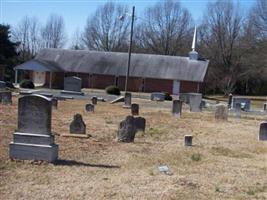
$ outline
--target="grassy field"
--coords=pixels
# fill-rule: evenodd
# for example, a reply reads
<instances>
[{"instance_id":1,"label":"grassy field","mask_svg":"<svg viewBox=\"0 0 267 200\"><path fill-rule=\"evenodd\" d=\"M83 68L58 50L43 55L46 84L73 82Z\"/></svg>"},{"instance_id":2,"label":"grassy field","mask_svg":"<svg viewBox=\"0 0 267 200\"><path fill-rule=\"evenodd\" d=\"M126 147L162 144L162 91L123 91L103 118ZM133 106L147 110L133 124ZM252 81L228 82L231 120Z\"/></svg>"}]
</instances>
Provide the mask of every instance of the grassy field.
<instances>
[{"instance_id":1,"label":"grassy field","mask_svg":"<svg viewBox=\"0 0 267 200\"><path fill-rule=\"evenodd\" d=\"M240 200L267 199L267 143L258 141L259 124L267 116L252 116L239 119L229 118L227 122L216 122L212 112L190 113L186 105L181 119L176 119L170 114L171 102L151 102L147 100L132 100L140 104L140 115L146 118L147 122L146 133L138 133L134 143L128 144L115 142L119 122L129 114L131 110L123 109L121 104L113 105L101 102L97 105L95 113L85 113L84 107L87 102L74 100L60 101L58 110L53 110L52 130L56 137L56 142L59 146L59 161L55 164L26 161L10 161L8 157L8 146L17 125L17 101L15 97L13 105L7 106L0 105L0 199L154 199L199 199L235 199ZM93 136L87 139L63 137L59 135L68 133L71 120L76 113L81 113L87 126L87 133ZM185 134L193 134L194 147L183 147L183 138ZM170 176L159 172L157 167L163 164L170 168Z\"/></svg>"}]
</instances>

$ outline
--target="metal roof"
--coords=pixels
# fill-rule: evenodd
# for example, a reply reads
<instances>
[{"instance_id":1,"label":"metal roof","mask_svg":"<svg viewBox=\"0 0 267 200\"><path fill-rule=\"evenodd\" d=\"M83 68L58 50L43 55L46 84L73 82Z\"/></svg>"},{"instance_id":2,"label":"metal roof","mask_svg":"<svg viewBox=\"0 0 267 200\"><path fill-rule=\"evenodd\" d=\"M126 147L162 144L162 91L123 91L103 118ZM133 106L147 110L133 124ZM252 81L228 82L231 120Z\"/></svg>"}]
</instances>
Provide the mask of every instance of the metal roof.
<instances>
[{"instance_id":1,"label":"metal roof","mask_svg":"<svg viewBox=\"0 0 267 200\"><path fill-rule=\"evenodd\" d=\"M59 67L56 63L50 61L46 61L39 59L32 59L15 67L14 69L26 70L30 70L34 71L43 72L49 71L56 72L65 71Z\"/></svg>"},{"instance_id":2,"label":"metal roof","mask_svg":"<svg viewBox=\"0 0 267 200\"><path fill-rule=\"evenodd\" d=\"M51 49L42 49L34 59L38 61L45 61L46 63L55 64L63 71L72 72L98 74L104 74L120 76L126 76L128 53L110 52L79 50ZM191 60L187 57L146 54L137 54L133 53L131 59L130 77L140 77L164 79L193 81L198 82L203 82L207 69L209 61L197 60Z\"/></svg>"}]
</instances>

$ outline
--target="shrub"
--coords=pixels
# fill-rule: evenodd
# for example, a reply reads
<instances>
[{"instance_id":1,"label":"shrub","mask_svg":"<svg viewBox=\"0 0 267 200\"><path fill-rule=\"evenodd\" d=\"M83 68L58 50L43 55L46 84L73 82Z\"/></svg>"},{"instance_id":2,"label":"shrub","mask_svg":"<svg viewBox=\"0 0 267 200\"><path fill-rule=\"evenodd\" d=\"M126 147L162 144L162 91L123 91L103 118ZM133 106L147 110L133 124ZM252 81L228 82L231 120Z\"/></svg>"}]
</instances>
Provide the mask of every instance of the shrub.
<instances>
[{"instance_id":1,"label":"shrub","mask_svg":"<svg viewBox=\"0 0 267 200\"><path fill-rule=\"evenodd\" d=\"M25 88L34 89L35 87L32 81L27 79L26 79L24 80L23 80L20 82L20 86L21 88Z\"/></svg>"},{"instance_id":2,"label":"shrub","mask_svg":"<svg viewBox=\"0 0 267 200\"><path fill-rule=\"evenodd\" d=\"M113 85L106 87L106 89L105 89L107 94L120 95L120 90L117 86Z\"/></svg>"},{"instance_id":3,"label":"shrub","mask_svg":"<svg viewBox=\"0 0 267 200\"><path fill-rule=\"evenodd\" d=\"M165 95L165 100L168 101L172 101L172 96L167 92L163 92Z\"/></svg>"}]
</instances>

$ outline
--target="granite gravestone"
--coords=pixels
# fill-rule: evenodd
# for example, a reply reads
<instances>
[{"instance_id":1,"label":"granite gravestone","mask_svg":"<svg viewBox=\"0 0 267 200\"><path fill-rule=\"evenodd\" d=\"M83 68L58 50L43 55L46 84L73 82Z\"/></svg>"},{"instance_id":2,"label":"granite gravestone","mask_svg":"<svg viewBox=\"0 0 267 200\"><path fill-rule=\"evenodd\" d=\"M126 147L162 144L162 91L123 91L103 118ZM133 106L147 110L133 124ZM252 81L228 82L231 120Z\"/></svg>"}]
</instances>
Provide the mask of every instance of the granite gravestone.
<instances>
[{"instance_id":1,"label":"granite gravestone","mask_svg":"<svg viewBox=\"0 0 267 200\"><path fill-rule=\"evenodd\" d=\"M64 80L64 90L60 93L67 94L79 95L83 95L85 94L81 92L82 82L81 78L73 76L69 77L65 77Z\"/></svg>"},{"instance_id":2,"label":"granite gravestone","mask_svg":"<svg viewBox=\"0 0 267 200\"><path fill-rule=\"evenodd\" d=\"M236 103L235 106L235 110L234 108L235 113L235 117L237 118L241 118L241 103Z\"/></svg>"},{"instance_id":3,"label":"granite gravestone","mask_svg":"<svg viewBox=\"0 0 267 200\"><path fill-rule=\"evenodd\" d=\"M230 93L228 97L228 108L231 108L233 95Z\"/></svg>"},{"instance_id":4,"label":"granite gravestone","mask_svg":"<svg viewBox=\"0 0 267 200\"><path fill-rule=\"evenodd\" d=\"M87 112L94 112L94 107L96 107L92 104L86 104L85 109Z\"/></svg>"},{"instance_id":5,"label":"granite gravestone","mask_svg":"<svg viewBox=\"0 0 267 200\"><path fill-rule=\"evenodd\" d=\"M192 146L192 142L193 136L191 135L185 135L184 138L184 146Z\"/></svg>"},{"instance_id":6,"label":"granite gravestone","mask_svg":"<svg viewBox=\"0 0 267 200\"><path fill-rule=\"evenodd\" d=\"M134 142L135 135L137 131L136 129L135 122L135 118L132 116L127 116L126 119L121 122L120 121L119 127L118 134L117 132L117 137L119 142Z\"/></svg>"},{"instance_id":7,"label":"granite gravestone","mask_svg":"<svg viewBox=\"0 0 267 200\"><path fill-rule=\"evenodd\" d=\"M0 92L0 102L5 105L10 104L12 104L12 95L11 91L2 91L4 92Z\"/></svg>"},{"instance_id":8,"label":"granite gravestone","mask_svg":"<svg viewBox=\"0 0 267 200\"><path fill-rule=\"evenodd\" d=\"M9 153L11 158L15 159L30 160L42 160L50 162L57 160L58 154L58 146L54 142L54 137L51 133L51 120L52 106L51 99L45 97L40 95L27 95L19 98L18 107L18 127L16 131L13 136L14 136L13 142L10 143Z\"/></svg>"},{"instance_id":9,"label":"granite gravestone","mask_svg":"<svg viewBox=\"0 0 267 200\"><path fill-rule=\"evenodd\" d=\"M86 134L86 126L82 118L82 115L78 114L75 114L73 120L70 125L70 133L73 134Z\"/></svg>"},{"instance_id":10,"label":"granite gravestone","mask_svg":"<svg viewBox=\"0 0 267 200\"><path fill-rule=\"evenodd\" d=\"M267 103L264 103L263 107L263 111L267 111Z\"/></svg>"},{"instance_id":11,"label":"granite gravestone","mask_svg":"<svg viewBox=\"0 0 267 200\"><path fill-rule=\"evenodd\" d=\"M97 105L97 102L98 100L96 96L93 96L91 100L92 100L92 103L93 105Z\"/></svg>"},{"instance_id":12,"label":"granite gravestone","mask_svg":"<svg viewBox=\"0 0 267 200\"><path fill-rule=\"evenodd\" d=\"M228 109L225 105L219 104L217 106L216 104L215 111L215 119L218 120L222 120L226 121L228 118Z\"/></svg>"},{"instance_id":13,"label":"granite gravestone","mask_svg":"<svg viewBox=\"0 0 267 200\"><path fill-rule=\"evenodd\" d=\"M181 117L182 109L182 101L180 100L173 100L172 111L173 116L177 117Z\"/></svg>"},{"instance_id":14,"label":"granite gravestone","mask_svg":"<svg viewBox=\"0 0 267 200\"><path fill-rule=\"evenodd\" d=\"M124 102L124 103L123 107L126 108L131 108L131 93L127 93L129 92L125 93Z\"/></svg>"},{"instance_id":15,"label":"granite gravestone","mask_svg":"<svg viewBox=\"0 0 267 200\"><path fill-rule=\"evenodd\" d=\"M134 115L139 115L139 104L132 104L131 107L131 114Z\"/></svg>"},{"instance_id":16,"label":"granite gravestone","mask_svg":"<svg viewBox=\"0 0 267 200\"><path fill-rule=\"evenodd\" d=\"M164 101L165 99L165 94L163 93L158 92L154 92L152 93L151 94L151 100L154 101Z\"/></svg>"},{"instance_id":17,"label":"granite gravestone","mask_svg":"<svg viewBox=\"0 0 267 200\"><path fill-rule=\"evenodd\" d=\"M260 124L259 139L261 141L267 141L267 122L265 122L267 121L263 122Z\"/></svg>"},{"instance_id":18,"label":"granite gravestone","mask_svg":"<svg viewBox=\"0 0 267 200\"><path fill-rule=\"evenodd\" d=\"M190 111L193 112L201 112L201 108L202 94L198 93L190 93L189 99Z\"/></svg>"},{"instance_id":19,"label":"granite gravestone","mask_svg":"<svg viewBox=\"0 0 267 200\"><path fill-rule=\"evenodd\" d=\"M141 117L138 117L134 118L134 123L136 127L136 131L138 131L145 132L146 122L145 118Z\"/></svg>"}]
</instances>

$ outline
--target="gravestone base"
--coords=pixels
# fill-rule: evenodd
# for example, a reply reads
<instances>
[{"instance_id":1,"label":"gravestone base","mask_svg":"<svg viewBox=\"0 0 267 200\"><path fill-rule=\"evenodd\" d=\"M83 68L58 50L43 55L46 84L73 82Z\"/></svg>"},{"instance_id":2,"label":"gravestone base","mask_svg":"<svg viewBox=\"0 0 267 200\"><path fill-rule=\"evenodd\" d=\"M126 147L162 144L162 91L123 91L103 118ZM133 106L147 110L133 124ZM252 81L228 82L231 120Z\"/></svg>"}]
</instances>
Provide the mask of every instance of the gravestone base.
<instances>
[{"instance_id":1,"label":"gravestone base","mask_svg":"<svg viewBox=\"0 0 267 200\"><path fill-rule=\"evenodd\" d=\"M54 144L48 145L39 144L35 144L17 143L11 142L9 146L9 154L10 158L14 159L25 160L41 160L49 162L53 162L57 160L58 156L58 145Z\"/></svg>"},{"instance_id":2,"label":"gravestone base","mask_svg":"<svg viewBox=\"0 0 267 200\"><path fill-rule=\"evenodd\" d=\"M72 91L66 90L62 90L61 93L62 94L76 95L84 95L84 93L82 92Z\"/></svg>"}]
</instances>

